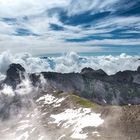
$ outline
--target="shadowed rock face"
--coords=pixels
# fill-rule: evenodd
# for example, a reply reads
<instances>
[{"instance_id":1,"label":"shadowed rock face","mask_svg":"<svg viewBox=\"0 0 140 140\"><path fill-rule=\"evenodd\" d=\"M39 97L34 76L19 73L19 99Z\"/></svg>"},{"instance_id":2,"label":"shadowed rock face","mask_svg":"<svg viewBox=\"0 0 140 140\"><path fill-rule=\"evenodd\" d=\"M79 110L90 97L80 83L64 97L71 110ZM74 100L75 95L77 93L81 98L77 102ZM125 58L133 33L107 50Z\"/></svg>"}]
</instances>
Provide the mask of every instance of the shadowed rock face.
<instances>
[{"instance_id":1,"label":"shadowed rock face","mask_svg":"<svg viewBox=\"0 0 140 140\"><path fill-rule=\"evenodd\" d=\"M137 71L140 75L140 65L137 69Z\"/></svg>"},{"instance_id":2,"label":"shadowed rock face","mask_svg":"<svg viewBox=\"0 0 140 140\"><path fill-rule=\"evenodd\" d=\"M96 75L99 76L107 76L107 75L102 69L96 70L91 69L93 68L84 68L81 70L81 74L86 74L86 75L90 74L96 76Z\"/></svg>"},{"instance_id":3,"label":"shadowed rock face","mask_svg":"<svg viewBox=\"0 0 140 140\"><path fill-rule=\"evenodd\" d=\"M40 85L41 81L40 80L40 75L44 75L43 76L47 82L46 84L50 90L62 91L66 92L70 92L82 97L86 98L92 101L96 102L100 104L112 104L116 105L121 104L139 104L140 102L140 67L135 71L127 71L119 72L114 75L108 75L102 70L94 70L90 68L85 68L81 70L81 73L70 73L66 74L50 72L43 72L39 74L29 74L29 77L31 81L34 86ZM25 69L20 65L18 64L11 64L7 72L7 76L3 83L5 83L15 88L17 84L21 83L21 77L24 78Z\"/></svg>"},{"instance_id":4,"label":"shadowed rock face","mask_svg":"<svg viewBox=\"0 0 140 140\"><path fill-rule=\"evenodd\" d=\"M16 93L12 96L8 96L1 91L0 98L0 133L1 139L7 139L10 137L11 140L16 139L25 139L25 135L27 140L33 139L35 140L42 139L46 140L59 139L72 140L76 139L72 137L75 133L79 135L87 134L85 139L92 140L94 139L99 140L134 140L139 139L140 135L139 131L140 127L140 121L139 117L140 111L140 105L118 106L104 106L96 104L95 102L102 104L129 104L127 103L140 104L140 73L137 71L130 71L118 72L117 74L109 76L102 70L94 70L89 68L85 68L79 73L70 73L66 74L49 72L45 72L32 74L28 74L29 78L32 83L33 87L41 87L36 90L33 90L24 95L16 91L23 87L20 86L26 81L25 76L27 74L22 66L18 64L11 64L7 72L7 78L3 81L1 87L4 83L17 90L12 90ZM94 114L98 115L97 113L101 116L97 118L104 120L100 126L92 126L91 121L94 125L98 121L96 117L94 122ZM70 120L67 120L67 116L70 116ZM22 90L23 93L27 91L26 90ZM25 79L23 83L21 80ZM80 140L82 138L75 138ZM22 84L18 85L21 81ZM43 88L46 87L47 91ZM41 83L46 80L46 82ZM72 94L77 94L77 96ZM91 100L92 102L88 101Z\"/></svg>"},{"instance_id":5,"label":"shadowed rock face","mask_svg":"<svg viewBox=\"0 0 140 140\"><path fill-rule=\"evenodd\" d=\"M20 83L22 79L25 79L24 72L25 74L25 69L19 64L11 64L9 67L8 71L7 69L7 76L5 80L4 79L4 83L10 85L14 88Z\"/></svg>"}]
</instances>

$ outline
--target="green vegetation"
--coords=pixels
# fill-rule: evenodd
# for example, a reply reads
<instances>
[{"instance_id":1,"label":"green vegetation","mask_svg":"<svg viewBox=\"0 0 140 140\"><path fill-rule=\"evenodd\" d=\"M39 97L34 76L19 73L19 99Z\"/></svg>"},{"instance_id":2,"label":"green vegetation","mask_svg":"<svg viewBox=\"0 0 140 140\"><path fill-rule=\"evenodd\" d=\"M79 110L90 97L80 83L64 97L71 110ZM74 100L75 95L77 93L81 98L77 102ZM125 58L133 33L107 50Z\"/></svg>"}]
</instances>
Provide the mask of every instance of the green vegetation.
<instances>
[{"instance_id":1,"label":"green vegetation","mask_svg":"<svg viewBox=\"0 0 140 140\"><path fill-rule=\"evenodd\" d=\"M92 108L96 109L100 107L101 106L96 103L94 103L88 100L81 97L75 95L71 95L72 100L77 104L78 104L83 107L88 108Z\"/></svg>"}]
</instances>

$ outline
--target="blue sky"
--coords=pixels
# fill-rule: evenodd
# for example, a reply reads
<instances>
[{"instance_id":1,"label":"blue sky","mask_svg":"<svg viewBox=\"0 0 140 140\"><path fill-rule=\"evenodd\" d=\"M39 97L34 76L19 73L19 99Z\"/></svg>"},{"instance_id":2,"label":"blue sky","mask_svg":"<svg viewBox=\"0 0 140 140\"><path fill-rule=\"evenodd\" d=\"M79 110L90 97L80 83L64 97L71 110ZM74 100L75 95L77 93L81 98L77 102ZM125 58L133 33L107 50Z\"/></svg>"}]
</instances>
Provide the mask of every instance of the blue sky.
<instances>
[{"instance_id":1,"label":"blue sky","mask_svg":"<svg viewBox=\"0 0 140 140\"><path fill-rule=\"evenodd\" d=\"M7 50L9 50L14 53L23 52L28 52L36 55L48 53L61 53L73 51L81 53L96 52L102 52L100 53L109 52L132 52L136 53L140 52L140 0L0 0L0 52Z\"/></svg>"}]
</instances>

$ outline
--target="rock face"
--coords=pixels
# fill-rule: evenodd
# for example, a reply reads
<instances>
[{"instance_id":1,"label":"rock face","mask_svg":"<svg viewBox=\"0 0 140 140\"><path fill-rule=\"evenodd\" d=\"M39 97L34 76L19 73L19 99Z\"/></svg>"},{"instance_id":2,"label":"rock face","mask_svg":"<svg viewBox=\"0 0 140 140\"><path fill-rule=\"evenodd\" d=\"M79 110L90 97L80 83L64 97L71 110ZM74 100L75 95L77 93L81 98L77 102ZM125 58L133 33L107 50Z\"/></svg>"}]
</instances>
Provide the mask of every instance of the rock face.
<instances>
[{"instance_id":1,"label":"rock face","mask_svg":"<svg viewBox=\"0 0 140 140\"><path fill-rule=\"evenodd\" d=\"M95 77L95 75L99 76L99 75L103 76L107 76L107 75L102 69L96 70L91 69L93 68L84 68L81 70L81 74L92 74L93 76L93 73Z\"/></svg>"},{"instance_id":2,"label":"rock face","mask_svg":"<svg viewBox=\"0 0 140 140\"><path fill-rule=\"evenodd\" d=\"M29 74L29 77L33 85L33 86L37 86L41 83L40 79L40 75L42 75L45 79L49 90L54 90L59 92L62 91L69 93L73 93L77 95L98 103L101 104L111 104L115 105L134 104L140 104L140 67L135 71L127 71L119 72L114 75L108 75L102 70L94 70L90 68L85 68L81 70L81 73L70 73L66 74L50 72L43 72L39 74ZM25 69L20 65L18 64L11 64L7 72L7 76L4 82L5 83L12 86L14 89L21 81L21 77L24 78Z\"/></svg>"},{"instance_id":3,"label":"rock face","mask_svg":"<svg viewBox=\"0 0 140 140\"><path fill-rule=\"evenodd\" d=\"M44 72L40 73L28 74L29 79L34 87L38 87L37 90L32 90L27 94L21 94L28 91L23 89L21 85L27 80L25 76L27 74L24 68L18 64L11 64L7 72L7 76L0 86L6 84L12 87L15 94L11 96L7 96L7 94L3 94L3 90L0 91L0 139L19 139L36 140L41 139L45 140L60 139L73 140L75 139L80 140L83 138L90 140L96 139L109 140L138 140L140 137L139 128L140 130L140 121L139 117L140 111L140 105L113 106L107 105L106 107L98 104L112 104L116 105L123 104L140 104L140 75L139 71L129 71L119 72L114 75L109 76L102 70L94 70L90 68L85 68L79 73L70 73L66 74L50 72ZM16 92L21 88L22 93ZM23 83L21 79L26 79ZM43 87L42 86L47 88L47 92ZM22 84L18 85L21 81Z\"/></svg>"},{"instance_id":4,"label":"rock face","mask_svg":"<svg viewBox=\"0 0 140 140\"><path fill-rule=\"evenodd\" d=\"M137 69L137 71L140 75L140 65Z\"/></svg>"},{"instance_id":5,"label":"rock face","mask_svg":"<svg viewBox=\"0 0 140 140\"><path fill-rule=\"evenodd\" d=\"M122 106L102 106L91 102L83 98L70 94L63 93L55 94L48 93L41 95L35 99L33 106L28 106L27 109L22 106L20 110L24 109L24 112L19 111L20 117L16 114L10 114L13 118L9 117L8 120L6 119L0 123L0 140L15 140L15 139L30 140L80 140L84 138L86 140L139 140L140 136L139 129L140 131L140 121L139 117L140 111L140 105ZM26 97L21 97L25 100L30 99ZM0 114L4 113L7 111L4 109Z\"/></svg>"},{"instance_id":6,"label":"rock face","mask_svg":"<svg viewBox=\"0 0 140 140\"><path fill-rule=\"evenodd\" d=\"M21 82L21 80L25 78L24 76L25 70L20 64L12 64L8 67L10 68L7 70L7 76L5 80L4 81L5 84L10 85L14 88Z\"/></svg>"}]
</instances>

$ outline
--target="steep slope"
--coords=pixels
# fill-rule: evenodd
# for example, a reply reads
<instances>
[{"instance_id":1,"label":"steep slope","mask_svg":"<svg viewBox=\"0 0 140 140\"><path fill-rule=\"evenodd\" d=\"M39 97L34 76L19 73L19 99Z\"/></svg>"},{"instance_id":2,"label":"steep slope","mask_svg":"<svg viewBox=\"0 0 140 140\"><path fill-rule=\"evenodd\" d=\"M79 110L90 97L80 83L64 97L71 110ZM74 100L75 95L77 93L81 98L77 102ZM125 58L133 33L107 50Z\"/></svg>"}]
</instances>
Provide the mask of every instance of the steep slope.
<instances>
[{"instance_id":1,"label":"steep slope","mask_svg":"<svg viewBox=\"0 0 140 140\"><path fill-rule=\"evenodd\" d=\"M19 115L13 117L9 120L2 122L0 126L0 135L2 140L9 140L9 136L11 140L17 139L28 140L75 140L75 139L79 140L83 139L90 140L115 140L113 139L120 140L138 140L140 137L139 131L140 127L140 106L102 106L95 103L89 101L85 99L71 94L65 93L54 94L42 93L42 95L38 96L34 101L31 106L27 109L23 108Z\"/></svg>"},{"instance_id":2,"label":"steep slope","mask_svg":"<svg viewBox=\"0 0 140 140\"><path fill-rule=\"evenodd\" d=\"M70 73L66 74L47 72L28 74L22 66L18 64L11 64L7 72L7 76L5 80L1 81L0 100L0 135L2 140L23 140L73 140L77 139L79 140L83 139L92 140L140 140L140 135L139 131L140 127L140 104L140 86L139 81L140 73L139 68L135 71L129 71L119 72L114 75L108 75L102 70L98 70L96 71L90 68L85 68L79 73Z\"/></svg>"}]
</instances>

